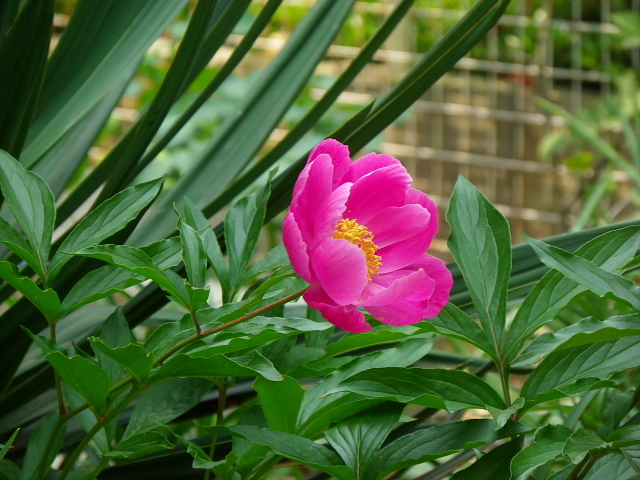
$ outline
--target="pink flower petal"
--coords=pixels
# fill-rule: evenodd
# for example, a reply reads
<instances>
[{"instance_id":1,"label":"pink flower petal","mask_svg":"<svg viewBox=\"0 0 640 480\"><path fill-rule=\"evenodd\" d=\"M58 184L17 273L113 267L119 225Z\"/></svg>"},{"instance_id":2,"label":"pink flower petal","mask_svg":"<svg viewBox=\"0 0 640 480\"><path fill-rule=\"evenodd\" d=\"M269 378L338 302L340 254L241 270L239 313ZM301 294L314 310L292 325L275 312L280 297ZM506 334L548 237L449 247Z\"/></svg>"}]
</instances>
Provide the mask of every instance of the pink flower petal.
<instances>
[{"instance_id":1,"label":"pink flower petal","mask_svg":"<svg viewBox=\"0 0 640 480\"><path fill-rule=\"evenodd\" d=\"M370 153L360 158L353 163L353 181L357 180L365 175L378 169L394 165L401 165L400 161L387 154Z\"/></svg>"},{"instance_id":2,"label":"pink flower petal","mask_svg":"<svg viewBox=\"0 0 640 480\"><path fill-rule=\"evenodd\" d=\"M375 215L368 221L366 226L374 235L373 241L379 248L383 248L387 246L412 237L416 235L424 235L430 220L430 212L420 205L412 204L398 207L389 207L381 211Z\"/></svg>"},{"instance_id":3,"label":"pink flower petal","mask_svg":"<svg viewBox=\"0 0 640 480\"><path fill-rule=\"evenodd\" d=\"M329 156L325 154L321 154L309 166L309 171L304 186L301 190L296 198L295 206L291 209L294 213L304 240L307 244L314 238L315 232L315 221L319 210L333 190L332 185L333 165Z\"/></svg>"},{"instance_id":4,"label":"pink flower petal","mask_svg":"<svg viewBox=\"0 0 640 480\"><path fill-rule=\"evenodd\" d=\"M392 272L398 269L404 268L420 259L426 252L430 239L425 235L415 235L412 237L395 243L380 249L375 253L381 257L381 265L379 270L380 274Z\"/></svg>"},{"instance_id":5,"label":"pink flower petal","mask_svg":"<svg viewBox=\"0 0 640 480\"><path fill-rule=\"evenodd\" d=\"M332 237L336 230L336 226L340 220L346 208L346 203L349 197L352 183L344 183L332 192L327 198L324 203L319 209L315 217L314 226L315 233L308 245L310 249L314 248L316 244L327 238Z\"/></svg>"},{"instance_id":6,"label":"pink flower petal","mask_svg":"<svg viewBox=\"0 0 640 480\"><path fill-rule=\"evenodd\" d=\"M376 319L383 323L393 326L404 326L419 323L423 318L423 312L424 306L419 302L413 302L405 300L390 304L379 306L371 306L366 308Z\"/></svg>"},{"instance_id":7,"label":"pink flower petal","mask_svg":"<svg viewBox=\"0 0 640 480\"><path fill-rule=\"evenodd\" d=\"M318 285L314 285L304 293L303 298L310 307L320 311L325 319L340 328L353 333L360 333L369 331L373 328L366 322L364 314L354 305L337 305L331 299Z\"/></svg>"},{"instance_id":8,"label":"pink flower petal","mask_svg":"<svg viewBox=\"0 0 640 480\"><path fill-rule=\"evenodd\" d=\"M365 300L357 303L365 307L385 305L398 302L403 300L410 296L421 284L426 276L424 271L421 269L414 271L405 271L407 270L398 271L385 275L380 275L374 278L372 283L377 286L382 288L370 289L374 291L377 290L374 294ZM370 291L368 287L365 291L365 295Z\"/></svg>"},{"instance_id":9,"label":"pink flower petal","mask_svg":"<svg viewBox=\"0 0 640 480\"><path fill-rule=\"evenodd\" d=\"M392 165L372 172L355 181L353 185L344 218L356 219L360 224L366 225L369 219L387 207L402 205L412 180L405 168L401 165Z\"/></svg>"},{"instance_id":10,"label":"pink flower petal","mask_svg":"<svg viewBox=\"0 0 640 480\"><path fill-rule=\"evenodd\" d=\"M340 305L347 305L355 303L360 296L367 284L367 268L365 255L359 247L346 240L329 238L319 243L311 252L311 262L313 270L324 290L334 302Z\"/></svg>"},{"instance_id":11,"label":"pink flower petal","mask_svg":"<svg viewBox=\"0 0 640 480\"><path fill-rule=\"evenodd\" d=\"M283 242L288 253L293 267L297 274L309 283L315 283L317 280L310 270L310 261L307 246L303 240L293 212L289 212L286 216L283 223Z\"/></svg>"},{"instance_id":12,"label":"pink flower petal","mask_svg":"<svg viewBox=\"0 0 640 480\"><path fill-rule=\"evenodd\" d=\"M332 162L334 166L333 182L332 186L334 189L343 182L352 182L352 175L351 171L353 163L350 157L348 146L345 145L333 139L326 139L319 144L314 148L309 156L308 162L312 162L320 155L327 154L332 158Z\"/></svg>"},{"instance_id":13,"label":"pink flower petal","mask_svg":"<svg viewBox=\"0 0 640 480\"><path fill-rule=\"evenodd\" d=\"M423 313L423 318L432 318L438 315L449 300L450 296L450 291L453 285L453 280L451 272L447 268L445 262L426 253L420 260L410 267L423 269L428 276L434 281L434 288L428 299L428 304Z\"/></svg>"},{"instance_id":14,"label":"pink flower petal","mask_svg":"<svg viewBox=\"0 0 640 480\"><path fill-rule=\"evenodd\" d=\"M439 225L439 221L437 207L434 201L426 194L416 189L410 188L407 193L405 200L405 203L410 204L417 204L422 206L428 210L430 214L430 220L428 226L425 231L425 236L428 238L427 249L430 245L437 232Z\"/></svg>"}]
</instances>

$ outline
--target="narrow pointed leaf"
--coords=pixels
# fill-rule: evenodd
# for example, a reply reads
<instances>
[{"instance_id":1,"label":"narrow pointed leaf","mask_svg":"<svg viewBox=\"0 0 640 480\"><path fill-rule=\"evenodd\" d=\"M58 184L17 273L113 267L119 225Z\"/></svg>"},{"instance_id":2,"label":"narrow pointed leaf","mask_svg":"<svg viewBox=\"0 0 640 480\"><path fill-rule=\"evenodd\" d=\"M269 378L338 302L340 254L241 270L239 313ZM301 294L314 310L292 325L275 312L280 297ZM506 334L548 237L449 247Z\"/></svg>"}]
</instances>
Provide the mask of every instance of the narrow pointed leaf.
<instances>
[{"instance_id":1,"label":"narrow pointed leaf","mask_svg":"<svg viewBox=\"0 0 640 480\"><path fill-rule=\"evenodd\" d=\"M559 271L564 275L587 288L600 296L608 295L625 304L640 311L640 288L627 279L609 272L586 260L562 249L549 245L526 236L527 242L532 246L541 259L546 265Z\"/></svg>"},{"instance_id":2,"label":"narrow pointed leaf","mask_svg":"<svg viewBox=\"0 0 640 480\"><path fill-rule=\"evenodd\" d=\"M55 411L48 414L36 428L29 438L29 443L24 460L20 480L35 480L40 479L38 469L41 461L45 463L45 472L49 472L49 467L62 447L66 429L64 425L57 431L50 444L50 437L54 432L55 427L58 420L58 413ZM47 452L46 448L48 443L51 446ZM43 452L46 452L47 457L43 459Z\"/></svg>"},{"instance_id":3,"label":"narrow pointed leaf","mask_svg":"<svg viewBox=\"0 0 640 480\"><path fill-rule=\"evenodd\" d=\"M448 245L463 274L483 328L493 347L495 354L499 356L505 325L508 282L511 270L511 260L510 229L505 217L466 179L460 176L453 193L447 216L452 232L448 241Z\"/></svg>"},{"instance_id":4,"label":"narrow pointed leaf","mask_svg":"<svg viewBox=\"0 0 640 480\"><path fill-rule=\"evenodd\" d=\"M193 287L202 288L205 286L206 276L206 257L202 241L197 232L191 227L183 222L179 222L180 237L182 244L182 255L185 268L187 272L187 276Z\"/></svg>"},{"instance_id":5,"label":"narrow pointed leaf","mask_svg":"<svg viewBox=\"0 0 640 480\"><path fill-rule=\"evenodd\" d=\"M0 184L2 191L11 210L24 232L39 263L39 271L47 272L48 255L51 245L56 213L54 197L46 183L37 175L24 169L22 165L5 152L0 151Z\"/></svg>"},{"instance_id":6,"label":"narrow pointed leaf","mask_svg":"<svg viewBox=\"0 0 640 480\"><path fill-rule=\"evenodd\" d=\"M4 445L1 445L0 452L0 460L2 460L11 447L16 437L20 430L19 428L18 428L7 441Z\"/></svg>"}]
</instances>

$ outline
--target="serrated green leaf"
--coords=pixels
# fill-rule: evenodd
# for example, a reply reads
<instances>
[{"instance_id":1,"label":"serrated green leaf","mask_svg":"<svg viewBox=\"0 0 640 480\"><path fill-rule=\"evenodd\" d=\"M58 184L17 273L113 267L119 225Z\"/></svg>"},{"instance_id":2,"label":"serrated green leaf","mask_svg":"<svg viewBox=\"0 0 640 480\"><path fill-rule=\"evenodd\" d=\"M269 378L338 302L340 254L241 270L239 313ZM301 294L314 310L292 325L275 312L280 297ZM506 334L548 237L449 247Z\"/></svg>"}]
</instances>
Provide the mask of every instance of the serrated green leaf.
<instances>
[{"instance_id":1,"label":"serrated green leaf","mask_svg":"<svg viewBox=\"0 0 640 480\"><path fill-rule=\"evenodd\" d=\"M448 241L448 245L462 272L474 303L483 329L493 347L496 356L501 356L501 347L506 319L507 288L511 270L511 259L510 230L506 218L467 180L460 176L453 192L447 218L452 230Z\"/></svg>"},{"instance_id":2,"label":"serrated green leaf","mask_svg":"<svg viewBox=\"0 0 640 480\"><path fill-rule=\"evenodd\" d=\"M204 288L206 279L206 268L207 262L203 244L201 239L197 232L190 226L180 221L178 227L182 244L182 255L185 268L187 272L187 276L192 286L200 289Z\"/></svg>"},{"instance_id":3,"label":"serrated green leaf","mask_svg":"<svg viewBox=\"0 0 640 480\"><path fill-rule=\"evenodd\" d=\"M15 265L7 261L0 259L0 277L13 287L20 292L50 321L56 320L60 313L60 302L56 293L51 289L41 290L30 278L26 277L20 276Z\"/></svg>"},{"instance_id":4,"label":"serrated green leaf","mask_svg":"<svg viewBox=\"0 0 640 480\"><path fill-rule=\"evenodd\" d=\"M539 361L550 352L592 343L640 335L640 315L636 314L615 316L602 321L589 317L575 324L560 330L556 334L546 333L536 338L525 350L513 365L515 367L520 367L532 364Z\"/></svg>"},{"instance_id":5,"label":"serrated green leaf","mask_svg":"<svg viewBox=\"0 0 640 480\"><path fill-rule=\"evenodd\" d=\"M124 367L127 371L136 381L141 382L145 379L150 372L153 365L154 358L141 346L137 344L129 344L125 346L115 347L110 347L103 341L99 338L91 337L89 339L95 352L99 351L104 355L112 359Z\"/></svg>"},{"instance_id":6,"label":"serrated green leaf","mask_svg":"<svg viewBox=\"0 0 640 480\"><path fill-rule=\"evenodd\" d=\"M580 428L573 432L566 442L562 454L564 456L568 456L575 465L579 464L590 451L603 448L607 446L607 442L606 442L596 434L583 428Z\"/></svg>"},{"instance_id":7,"label":"serrated green leaf","mask_svg":"<svg viewBox=\"0 0 640 480\"><path fill-rule=\"evenodd\" d=\"M47 273L48 256L51 245L56 215L55 199L47 184L37 175L24 169L22 165L8 154L0 150L0 184L4 196L14 216L23 230L35 256L38 261L39 267L37 271Z\"/></svg>"},{"instance_id":8,"label":"serrated green leaf","mask_svg":"<svg viewBox=\"0 0 640 480\"><path fill-rule=\"evenodd\" d=\"M562 273L552 270L544 275L528 295L518 310L510 327L506 340L506 358L509 363L514 360L525 339L543 325L554 318L559 311L564 307L577 295L586 290L583 286L566 277ZM640 228L636 226L629 226L605 233L587 242L576 251L575 255L582 257L610 272L622 267L630 260L637 250L640 234Z\"/></svg>"},{"instance_id":9,"label":"serrated green leaf","mask_svg":"<svg viewBox=\"0 0 640 480\"><path fill-rule=\"evenodd\" d=\"M505 409L506 405L497 392L481 379L476 376L460 370L454 370L388 367L370 369L350 377L327 393L347 392L365 396L404 403L410 403L432 408L444 409L451 413L464 408L485 408L489 406L499 409Z\"/></svg>"},{"instance_id":10,"label":"serrated green leaf","mask_svg":"<svg viewBox=\"0 0 640 480\"><path fill-rule=\"evenodd\" d=\"M568 348L550 354L532 373L525 382L521 390L521 395L527 399L527 407L553 397L560 398L570 394L587 391L595 385L597 380L603 380L609 378L613 373L640 365L640 358L637 354L637 350L640 345L640 338L636 337L623 338Z\"/></svg>"},{"instance_id":11,"label":"serrated green leaf","mask_svg":"<svg viewBox=\"0 0 640 480\"><path fill-rule=\"evenodd\" d=\"M205 356L192 357L190 353L174 355L149 378L149 383L154 383L171 378L188 377L195 377L211 379L218 377L241 376L260 376L273 381L281 381L283 378L268 360L256 351L252 356L229 358L223 355Z\"/></svg>"},{"instance_id":12,"label":"serrated green leaf","mask_svg":"<svg viewBox=\"0 0 640 480\"><path fill-rule=\"evenodd\" d=\"M202 398L212 387L212 383L207 380L196 378L180 378L165 381L150 387L141 394L135 406L124 434L123 433L122 441L144 432L158 428L157 422L165 423L169 422L198 404Z\"/></svg>"},{"instance_id":13,"label":"serrated green leaf","mask_svg":"<svg viewBox=\"0 0 640 480\"><path fill-rule=\"evenodd\" d=\"M106 401L110 391L111 385L111 381L108 373L102 368L81 356L67 357L60 352L55 351L45 355L45 359L50 362L56 371L58 372L64 383L75 389L96 412L101 412L106 405Z\"/></svg>"},{"instance_id":14,"label":"serrated green leaf","mask_svg":"<svg viewBox=\"0 0 640 480\"><path fill-rule=\"evenodd\" d=\"M495 431L492 420L469 420L432 425L413 433L400 437L381 449L375 459L370 463L370 469L377 473L376 479L380 479L391 472L414 465L486 444L492 443L502 438L519 435L529 430L527 426L514 422L510 422L502 429Z\"/></svg>"},{"instance_id":15,"label":"serrated green leaf","mask_svg":"<svg viewBox=\"0 0 640 480\"><path fill-rule=\"evenodd\" d=\"M351 468L344 465L338 456L327 448L308 439L287 433L274 431L269 429L250 426L238 425L239 426L221 427L223 426L212 427L213 430L242 438L256 444L266 446L275 453L302 464L325 471L341 480L356 480Z\"/></svg>"},{"instance_id":16,"label":"serrated green leaf","mask_svg":"<svg viewBox=\"0 0 640 480\"><path fill-rule=\"evenodd\" d=\"M128 188L110 198L95 208L75 226L60 246L50 263L51 276L54 277L71 257L67 254L73 254L87 247L94 246L122 229L130 222L138 216L140 212L154 200L161 191L164 178L160 178Z\"/></svg>"},{"instance_id":17,"label":"serrated green leaf","mask_svg":"<svg viewBox=\"0 0 640 480\"><path fill-rule=\"evenodd\" d=\"M254 383L254 388L257 393L259 402L265 415L269 428L276 431L291 433L295 433L296 429L299 410L305 391L294 378L284 376L284 380L277 382L258 377Z\"/></svg>"},{"instance_id":18,"label":"serrated green leaf","mask_svg":"<svg viewBox=\"0 0 640 480\"><path fill-rule=\"evenodd\" d=\"M518 438L497 447L481 457L471 466L453 475L450 480L511 480L511 474L510 465L513 458L522 448L523 440L522 436Z\"/></svg>"},{"instance_id":19,"label":"serrated green leaf","mask_svg":"<svg viewBox=\"0 0 640 480\"><path fill-rule=\"evenodd\" d=\"M604 296L608 294L619 301L635 309L640 311L640 288L627 279L609 272L586 260L571 253L525 236L527 241L534 249L544 263L551 268L558 270L564 275L599 295Z\"/></svg>"},{"instance_id":20,"label":"serrated green leaf","mask_svg":"<svg viewBox=\"0 0 640 480\"><path fill-rule=\"evenodd\" d=\"M514 480L523 480L528 478L528 475L538 467L562 455L565 444L573 432L568 428L562 425L548 425L537 430L534 441L526 447L514 457L511 466L512 475Z\"/></svg>"},{"instance_id":21,"label":"serrated green leaf","mask_svg":"<svg viewBox=\"0 0 640 480\"><path fill-rule=\"evenodd\" d=\"M342 458L346 465L350 467L357 479L375 479L377 472L368 470L369 465L377 454L379 449L399 419L404 406L396 404L386 404L375 406L336 425L325 433L325 437Z\"/></svg>"}]
</instances>

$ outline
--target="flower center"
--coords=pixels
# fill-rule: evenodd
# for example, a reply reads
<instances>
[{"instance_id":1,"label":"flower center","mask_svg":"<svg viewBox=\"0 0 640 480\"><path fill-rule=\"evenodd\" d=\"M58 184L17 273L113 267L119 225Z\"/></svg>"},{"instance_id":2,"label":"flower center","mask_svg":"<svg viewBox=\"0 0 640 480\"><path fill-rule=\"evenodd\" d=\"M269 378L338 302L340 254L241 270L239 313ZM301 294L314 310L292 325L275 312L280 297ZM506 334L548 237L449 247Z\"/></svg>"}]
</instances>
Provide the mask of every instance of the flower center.
<instances>
[{"instance_id":1,"label":"flower center","mask_svg":"<svg viewBox=\"0 0 640 480\"><path fill-rule=\"evenodd\" d=\"M373 235L371 231L356 221L351 219L343 218L338 222L333 238L340 239L344 239L357 246L362 250L365 255L368 270L367 279L370 280L378 274L381 263L381 256L375 254L379 248L373 241Z\"/></svg>"}]
</instances>

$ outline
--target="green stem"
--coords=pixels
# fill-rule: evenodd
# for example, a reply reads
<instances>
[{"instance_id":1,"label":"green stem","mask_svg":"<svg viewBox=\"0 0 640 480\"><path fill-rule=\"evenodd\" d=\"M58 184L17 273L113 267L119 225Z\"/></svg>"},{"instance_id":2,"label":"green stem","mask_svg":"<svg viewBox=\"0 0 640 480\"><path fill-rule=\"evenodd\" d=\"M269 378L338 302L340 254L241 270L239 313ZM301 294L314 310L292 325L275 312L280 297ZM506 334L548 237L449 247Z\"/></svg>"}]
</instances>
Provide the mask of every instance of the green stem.
<instances>
[{"instance_id":1,"label":"green stem","mask_svg":"<svg viewBox=\"0 0 640 480\"><path fill-rule=\"evenodd\" d=\"M499 365L498 364L498 369L501 381L504 396L507 407L511 407L511 400L509 384L509 366L504 364L502 359Z\"/></svg>"},{"instance_id":2,"label":"green stem","mask_svg":"<svg viewBox=\"0 0 640 480\"><path fill-rule=\"evenodd\" d=\"M62 387L61 378L57 371L54 371L55 386L56 390L57 398L59 413L59 417L63 418L67 412L64 402L63 392ZM55 344L57 344L56 335L56 321L49 321L50 333L51 341Z\"/></svg>"},{"instance_id":3,"label":"green stem","mask_svg":"<svg viewBox=\"0 0 640 480\"><path fill-rule=\"evenodd\" d=\"M197 336L198 335L200 335L202 331L201 327L193 307L190 307L189 311L190 315L195 327Z\"/></svg>"},{"instance_id":4,"label":"green stem","mask_svg":"<svg viewBox=\"0 0 640 480\"><path fill-rule=\"evenodd\" d=\"M275 307L288 302L300 296L310 287L308 286L292 294L231 321L208 330L203 331L199 334L195 334L176 344L154 362L154 366L161 365L172 355L183 348L198 340L238 324L255 317Z\"/></svg>"},{"instance_id":5,"label":"green stem","mask_svg":"<svg viewBox=\"0 0 640 480\"><path fill-rule=\"evenodd\" d=\"M60 417L59 416L50 434L48 439L43 453L38 465L38 474L37 478L44 478L46 473L45 470L48 466L46 464L46 459L49 458L49 452L52 447L53 443L59 432L66 420Z\"/></svg>"},{"instance_id":6,"label":"green stem","mask_svg":"<svg viewBox=\"0 0 640 480\"><path fill-rule=\"evenodd\" d=\"M224 417L224 410L226 402L226 382L224 377L217 382L219 391L217 408L216 415L216 426L222 425ZM215 450L218 438L218 432L216 431L212 437L212 441L209 452L209 457L212 461L216 461L214 459ZM204 476L204 480L209 480L210 476L211 470L207 469Z\"/></svg>"},{"instance_id":7,"label":"green stem","mask_svg":"<svg viewBox=\"0 0 640 480\"><path fill-rule=\"evenodd\" d=\"M64 480L68 475L72 469L76 461L80 455L94 436L120 413L140 392L140 389L133 387L131 390L123 400L117 407L104 417L101 418L88 432L67 460L64 468L57 480Z\"/></svg>"}]
</instances>

